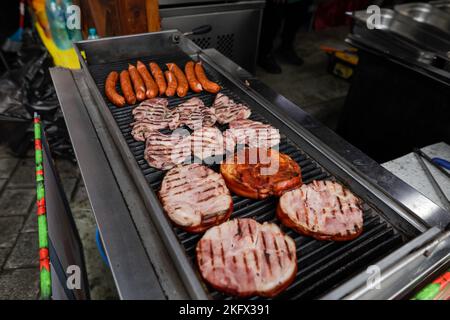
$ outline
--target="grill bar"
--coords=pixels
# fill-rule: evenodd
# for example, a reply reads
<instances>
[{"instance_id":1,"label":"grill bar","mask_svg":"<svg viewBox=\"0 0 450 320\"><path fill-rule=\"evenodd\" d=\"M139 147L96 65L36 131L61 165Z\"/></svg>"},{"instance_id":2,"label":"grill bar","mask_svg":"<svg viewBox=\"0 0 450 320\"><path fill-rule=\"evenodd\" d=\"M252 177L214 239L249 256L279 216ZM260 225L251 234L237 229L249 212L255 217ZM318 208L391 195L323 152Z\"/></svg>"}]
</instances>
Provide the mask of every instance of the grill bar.
<instances>
[{"instance_id":1,"label":"grill bar","mask_svg":"<svg viewBox=\"0 0 450 320\"><path fill-rule=\"evenodd\" d=\"M289 229L282 227L285 232L294 239L297 247L298 271L296 278L289 288L278 297L287 299L304 298L318 298L353 275L363 270L369 264L378 260L402 245L406 239L388 223L370 206L364 203L364 231L361 236L350 242L333 242L319 241L309 237L304 237ZM131 112L132 107L118 108L108 102L104 95L104 81L108 73L114 70L119 71L127 68L128 63L136 63L137 59L116 62L108 64L89 65L89 70L99 90L102 94L125 140L149 186L154 192L158 191L165 172L149 167L144 158L145 143L134 141L130 134L131 130L130 124L133 120ZM260 222L269 221L278 223L275 214L277 199L254 200L233 196L234 210L231 218L253 218ZM301 167L304 184L316 179L335 179L331 174L327 172L315 161L308 156L294 143L282 135L279 151L290 155ZM195 252L196 243L201 236L187 233L177 228L172 228L192 263L192 267L196 269ZM179 54L151 57L143 57L139 59L146 64L150 61L156 61L161 67L168 62L175 62L181 67L190 59L187 55ZM220 83L223 88L222 92L238 102L245 102L243 98L228 88L227 80L209 66L205 65L206 72L211 79ZM169 98L169 108L173 108L190 98L196 96L203 100L206 106L210 106L215 96L207 93L194 94L190 93L185 97L181 99L177 97ZM206 288L213 299L226 299L230 298L211 288ZM268 123L250 104L252 111L251 119ZM228 126L218 126L223 131ZM218 166L212 166L214 170L218 171ZM283 128L279 128L281 135Z\"/></svg>"}]
</instances>

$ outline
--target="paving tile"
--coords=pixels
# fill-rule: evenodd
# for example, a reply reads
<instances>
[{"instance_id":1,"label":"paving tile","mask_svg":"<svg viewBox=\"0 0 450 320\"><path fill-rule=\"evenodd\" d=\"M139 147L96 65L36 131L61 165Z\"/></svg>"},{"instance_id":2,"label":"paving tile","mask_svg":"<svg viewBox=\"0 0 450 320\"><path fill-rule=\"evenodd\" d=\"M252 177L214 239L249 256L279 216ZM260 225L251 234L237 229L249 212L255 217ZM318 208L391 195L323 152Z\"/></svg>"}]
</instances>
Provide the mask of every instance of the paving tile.
<instances>
[{"instance_id":1,"label":"paving tile","mask_svg":"<svg viewBox=\"0 0 450 320\"><path fill-rule=\"evenodd\" d=\"M12 156L7 145L5 144L0 144L0 158L11 158Z\"/></svg>"},{"instance_id":2,"label":"paving tile","mask_svg":"<svg viewBox=\"0 0 450 320\"><path fill-rule=\"evenodd\" d=\"M0 198L0 216L27 215L31 206L35 199L35 191L32 189L27 190L17 189L11 189L6 188Z\"/></svg>"},{"instance_id":3,"label":"paving tile","mask_svg":"<svg viewBox=\"0 0 450 320\"><path fill-rule=\"evenodd\" d=\"M28 269L20 269L8 271L4 271L0 276L0 300L9 300L13 299L22 300L30 300L38 298L39 288L39 268L30 268Z\"/></svg>"},{"instance_id":4,"label":"paving tile","mask_svg":"<svg viewBox=\"0 0 450 320\"><path fill-rule=\"evenodd\" d=\"M75 164L68 160L64 159L56 159L55 163L58 173L61 178L68 177L73 178L77 178L79 175L79 169L77 164Z\"/></svg>"},{"instance_id":5,"label":"paving tile","mask_svg":"<svg viewBox=\"0 0 450 320\"><path fill-rule=\"evenodd\" d=\"M2 267L4 263L5 262L7 257L11 250L11 248L0 248L0 276L1 274Z\"/></svg>"},{"instance_id":6,"label":"paving tile","mask_svg":"<svg viewBox=\"0 0 450 320\"><path fill-rule=\"evenodd\" d=\"M24 219L23 217L0 217L0 248L10 247L14 246L17 237L22 227Z\"/></svg>"},{"instance_id":7,"label":"paving tile","mask_svg":"<svg viewBox=\"0 0 450 320\"><path fill-rule=\"evenodd\" d=\"M63 188L65 193L68 200L69 202L72 198L72 197L74 194L77 183L78 178L61 177Z\"/></svg>"},{"instance_id":8,"label":"paving tile","mask_svg":"<svg viewBox=\"0 0 450 320\"><path fill-rule=\"evenodd\" d=\"M86 190L83 184L80 183L78 186L73 198L70 204L72 210L85 210L90 211L92 210Z\"/></svg>"},{"instance_id":9,"label":"paving tile","mask_svg":"<svg viewBox=\"0 0 450 320\"><path fill-rule=\"evenodd\" d=\"M38 233L23 233L20 234L16 244L6 262L3 269L13 269L30 267L39 266L38 245Z\"/></svg>"},{"instance_id":10,"label":"paving tile","mask_svg":"<svg viewBox=\"0 0 450 320\"><path fill-rule=\"evenodd\" d=\"M33 208L30 212L29 216L27 217L21 232L36 232L38 231L37 222L37 218L36 211L34 210L32 210L36 208L34 205Z\"/></svg>"},{"instance_id":11,"label":"paving tile","mask_svg":"<svg viewBox=\"0 0 450 320\"><path fill-rule=\"evenodd\" d=\"M0 157L0 178L6 178L6 179L10 177L19 160L11 157L12 158L7 158L1 159Z\"/></svg>"},{"instance_id":12,"label":"paving tile","mask_svg":"<svg viewBox=\"0 0 450 320\"><path fill-rule=\"evenodd\" d=\"M14 173L11 178L9 182L9 187L20 188L35 188L35 163L34 159L21 159L19 165L19 166Z\"/></svg>"}]
</instances>

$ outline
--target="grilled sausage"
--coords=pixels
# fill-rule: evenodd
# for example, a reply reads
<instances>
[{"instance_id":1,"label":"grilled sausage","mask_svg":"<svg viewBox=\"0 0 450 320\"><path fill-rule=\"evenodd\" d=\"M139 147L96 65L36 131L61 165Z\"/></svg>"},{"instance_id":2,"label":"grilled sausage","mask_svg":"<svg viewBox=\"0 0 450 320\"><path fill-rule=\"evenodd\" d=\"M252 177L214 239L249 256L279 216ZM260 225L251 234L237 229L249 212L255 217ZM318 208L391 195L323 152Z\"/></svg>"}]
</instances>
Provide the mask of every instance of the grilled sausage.
<instances>
[{"instance_id":1,"label":"grilled sausage","mask_svg":"<svg viewBox=\"0 0 450 320\"><path fill-rule=\"evenodd\" d=\"M120 74L120 83L122 91L126 100L127 104L132 105L136 103L136 97L133 90L129 73L127 70L123 70Z\"/></svg>"},{"instance_id":2,"label":"grilled sausage","mask_svg":"<svg viewBox=\"0 0 450 320\"><path fill-rule=\"evenodd\" d=\"M110 73L109 74L105 82L105 93L109 101L118 107L123 107L125 104L125 98L118 93L117 93L116 89L116 85L119 78L119 74L114 71Z\"/></svg>"},{"instance_id":3,"label":"grilled sausage","mask_svg":"<svg viewBox=\"0 0 450 320\"><path fill-rule=\"evenodd\" d=\"M195 73L196 77L201 84L204 90L211 93L216 93L220 91L221 87L216 83L209 80L206 75L203 67L201 63L202 62L199 62L195 64Z\"/></svg>"},{"instance_id":4,"label":"grilled sausage","mask_svg":"<svg viewBox=\"0 0 450 320\"><path fill-rule=\"evenodd\" d=\"M184 73L175 63L168 63L166 65L169 70L170 71L174 74L177 80L178 85L177 88L177 94L179 97L183 97L187 94L189 87L188 82Z\"/></svg>"},{"instance_id":5,"label":"grilled sausage","mask_svg":"<svg viewBox=\"0 0 450 320\"><path fill-rule=\"evenodd\" d=\"M144 83L138 71L134 65L129 64L128 70L131 78L135 93L138 101L142 101L145 100L146 96L146 92Z\"/></svg>"},{"instance_id":6,"label":"grilled sausage","mask_svg":"<svg viewBox=\"0 0 450 320\"><path fill-rule=\"evenodd\" d=\"M174 95L177 89L178 84L175 75L170 71L166 71L164 72L167 82L167 88L165 92L166 96L170 97Z\"/></svg>"},{"instance_id":7,"label":"grilled sausage","mask_svg":"<svg viewBox=\"0 0 450 320\"><path fill-rule=\"evenodd\" d=\"M137 69L143 80L145 84L146 90L146 98L151 99L157 96L158 96L159 90L159 89L156 83L153 78L150 74L145 64L138 60L137 65Z\"/></svg>"},{"instance_id":8,"label":"grilled sausage","mask_svg":"<svg viewBox=\"0 0 450 320\"><path fill-rule=\"evenodd\" d=\"M164 75L157 63L151 62L149 65L151 72L158 86L159 90L159 95L163 95L165 94L167 89L167 85L165 80Z\"/></svg>"},{"instance_id":9,"label":"grilled sausage","mask_svg":"<svg viewBox=\"0 0 450 320\"><path fill-rule=\"evenodd\" d=\"M194 67L194 61L190 61L186 63L185 68L185 74L188 81L190 87L192 91L197 93L202 91L203 90L202 86L196 77Z\"/></svg>"}]
</instances>

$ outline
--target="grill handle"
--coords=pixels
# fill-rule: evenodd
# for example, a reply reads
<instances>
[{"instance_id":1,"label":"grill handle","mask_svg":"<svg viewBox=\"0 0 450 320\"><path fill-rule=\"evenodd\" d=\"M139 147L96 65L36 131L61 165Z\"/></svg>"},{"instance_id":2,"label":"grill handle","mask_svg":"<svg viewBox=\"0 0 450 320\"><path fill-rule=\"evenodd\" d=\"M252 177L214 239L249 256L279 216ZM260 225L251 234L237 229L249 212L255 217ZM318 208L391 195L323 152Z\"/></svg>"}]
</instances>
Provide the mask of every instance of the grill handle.
<instances>
[{"instance_id":1,"label":"grill handle","mask_svg":"<svg viewBox=\"0 0 450 320\"><path fill-rule=\"evenodd\" d=\"M183 34L186 35L199 35L208 33L212 30L212 26L210 25L203 25L195 28L190 32Z\"/></svg>"},{"instance_id":2,"label":"grill handle","mask_svg":"<svg viewBox=\"0 0 450 320\"><path fill-rule=\"evenodd\" d=\"M183 36L199 35L203 34L208 33L212 30L212 26L210 25L203 25L198 27L197 27L188 32L183 33ZM173 42L175 43L179 43L180 37L178 34L174 34L172 37Z\"/></svg>"},{"instance_id":3,"label":"grill handle","mask_svg":"<svg viewBox=\"0 0 450 320\"><path fill-rule=\"evenodd\" d=\"M210 25L201 25L203 26L196 27L191 30L191 31L183 33L183 36L199 35L208 33L212 30L212 26Z\"/></svg>"}]
</instances>

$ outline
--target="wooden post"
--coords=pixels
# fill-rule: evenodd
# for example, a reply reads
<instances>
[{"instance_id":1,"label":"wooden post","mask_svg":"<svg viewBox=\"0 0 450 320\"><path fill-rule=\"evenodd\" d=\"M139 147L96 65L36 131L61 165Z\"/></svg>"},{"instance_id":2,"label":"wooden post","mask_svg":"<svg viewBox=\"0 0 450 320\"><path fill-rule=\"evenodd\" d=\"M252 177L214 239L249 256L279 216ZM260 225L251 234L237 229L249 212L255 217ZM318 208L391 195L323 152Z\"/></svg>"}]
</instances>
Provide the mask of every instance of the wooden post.
<instances>
[{"instance_id":1,"label":"wooden post","mask_svg":"<svg viewBox=\"0 0 450 320\"><path fill-rule=\"evenodd\" d=\"M146 7L147 23L148 31L151 32L160 31L161 27L160 28L160 24L159 5L158 0L146 0Z\"/></svg>"},{"instance_id":2,"label":"wooden post","mask_svg":"<svg viewBox=\"0 0 450 320\"><path fill-rule=\"evenodd\" d=\"M95 27L100 37L124 35L140 33L144 33L150 31L158 31L160 28L158 0L79 0L81 8L82 14L83 32L87 35L87 29L91 27Z\"/></svg>"}]
</instances>

